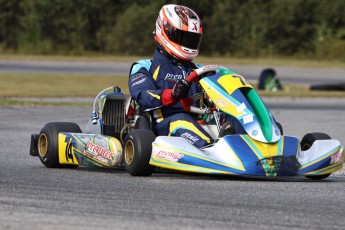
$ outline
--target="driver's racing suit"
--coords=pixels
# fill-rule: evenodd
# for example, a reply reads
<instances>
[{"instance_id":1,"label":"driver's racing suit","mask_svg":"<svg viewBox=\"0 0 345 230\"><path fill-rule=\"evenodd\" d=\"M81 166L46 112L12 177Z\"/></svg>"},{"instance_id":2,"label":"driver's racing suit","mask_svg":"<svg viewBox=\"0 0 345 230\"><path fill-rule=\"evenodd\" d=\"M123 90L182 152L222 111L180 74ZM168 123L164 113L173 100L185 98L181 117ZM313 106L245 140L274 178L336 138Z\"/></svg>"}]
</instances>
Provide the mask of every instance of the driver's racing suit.
<instances>
[{"instance_id":1,"label":"driver's racing suit","mask_svg":"<svg viewBox=\"0 0 345 230\"><path fill-rule=\"evenodd\" d=\"M166 106L163 105L162 100L162 92L166 89L172 89L177 81L186 78L194 69L198 68L196 64L189 62L178 64L173 60L156 50L154 56L153 60L141 60L134 63L131 68L129 76L129 91L134 100L139 104L142 111L151 111L153 118L153 131L160 136L179 136L184 138L195 146L200 147L204 146L213 142L212 138L196 121L198 116L190 113L186 113L179 102ZM188 96L190 99L194 95L201 92L201 90L195 82L190 87ZM199 106L202 101L197 101L192 104L194 106Z\"/></svg>"}]
</instances>

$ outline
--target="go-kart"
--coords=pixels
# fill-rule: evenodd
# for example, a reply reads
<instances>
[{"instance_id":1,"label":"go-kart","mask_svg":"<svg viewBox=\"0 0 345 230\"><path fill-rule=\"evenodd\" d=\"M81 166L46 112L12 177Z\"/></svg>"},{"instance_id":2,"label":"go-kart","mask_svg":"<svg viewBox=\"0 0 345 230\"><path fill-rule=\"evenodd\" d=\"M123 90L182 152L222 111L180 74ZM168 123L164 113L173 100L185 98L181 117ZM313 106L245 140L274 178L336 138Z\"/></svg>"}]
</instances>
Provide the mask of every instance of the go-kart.
<instances>
[{"instance_id":1,"label":"go-kart","mask_svg":"<svg viewBox=\"0 0 345 230\"><path fill-rule=\"evenodd\" d=\"M77 167L81 165L101 167L122 167L133 176L148 176L152 174L156 167L188 172L215 174L224 174L273 177L278 176L295 176L302 175L312 179L324 179L334 172L342 168L344 159L343 147L338 140L331 139L329 135L322 133L307 133L300 142L296 137L283 135L283 130L280 124L276 122L272 115L250 83L240 75L224 67L212 65L199 68L190 74L186 80L200 84L203 90L203 95L197 95L193 98L181 99L180 103L186 112L199 114L201 118L198 123L212 136L215 142L201 148L196 147L182 137L166 136L156 136L152 128L152 122L149 113L142 113L137 104L129 96L122 94L118 87L114 87L114 92L108 92L112 87L103 90L96 97L93 104L93 113L83 134L77 124L66 122L55 122L46 124L39 134L31 134L30 156L39 156L42 163L47 167ZM223 114L230 115L238 120L247 134L237 134L224 132L224 126L220 118ZM191 107L191 100L200 100L200 96L206 101L202 107Z\"/></svg>"}]
</instances>

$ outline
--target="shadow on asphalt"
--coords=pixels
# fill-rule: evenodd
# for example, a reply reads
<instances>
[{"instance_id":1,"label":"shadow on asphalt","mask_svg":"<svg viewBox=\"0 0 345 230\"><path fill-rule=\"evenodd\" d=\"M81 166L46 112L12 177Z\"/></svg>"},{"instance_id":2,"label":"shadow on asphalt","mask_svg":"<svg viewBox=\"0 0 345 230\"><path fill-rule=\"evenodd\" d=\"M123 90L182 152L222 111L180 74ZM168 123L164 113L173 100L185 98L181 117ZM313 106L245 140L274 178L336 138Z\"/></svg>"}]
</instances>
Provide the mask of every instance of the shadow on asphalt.
<instances>
[{"instance_id":1,"label":"shadow on asphalt","mask_svg":"<svg viewBox=\"0 0 345 230\"><path fill-rule=\"evenodd\" d=\"M321 180L314 180L307 178L303 176L269 177L252 176L234 175L222 175L206 174L192 173L182 172L166 169L157 169L151 176L145 178L166 179L196 180L231 181L244 181L267 182L295 182L322 183L341 182L345 182L345 177L341 176L331 176L325 179ZM118 174L122 176L128 175L129 179L131 177L124 169L120 167L116 168L98 168L83 166L79 166L78 168L72 169L48 169L51 170L63 170L83 172L88 172Z\"/></svg>"}]
</instances>

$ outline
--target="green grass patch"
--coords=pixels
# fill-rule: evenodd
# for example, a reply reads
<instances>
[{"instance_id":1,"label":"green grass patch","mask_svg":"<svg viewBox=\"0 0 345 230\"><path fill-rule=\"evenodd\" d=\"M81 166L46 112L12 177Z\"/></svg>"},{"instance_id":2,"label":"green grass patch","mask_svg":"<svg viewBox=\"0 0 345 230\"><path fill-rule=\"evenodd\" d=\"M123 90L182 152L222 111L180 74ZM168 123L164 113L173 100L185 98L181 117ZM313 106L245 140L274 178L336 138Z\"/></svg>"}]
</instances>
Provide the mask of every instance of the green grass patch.
<instances>
[{"instance_id":1,"label":"green grass patch","mask_svg":"<svg viewBox=\"0 0 345 230\"><path fill-rule=\"evenodd\" d=\"M128 77L121 75L89 75L71 74L67 75L61 74L43 74L4 73L0 73L0 105L24 105L65 106L92 106L92 99L88 103L84 100L55 100L55 98L75 98L79 97L86 98L93 98L102 90L111 86L119 86L124 94L128 94ZM287 84L283 84L283 90L278 92L262 91L258 91L260 96L275 97L345 97L345 91L310 91L308 86L304 85ZM256 83L252 85L256 88Z\"/></svg>"},{"instance_id":2,"label":"green grass patch","mask_svg":"<svg viewBox=\"0 0 345 230\"><path fill-rule=\"evenodd\" d=\"M3 106L67 106L74 107L72 106L83 107L91 107L93 103L90 99L90 102L72 102L74 101L69 102L51 101L41 101L33 99L28 98L22 99L8 98L4 98L6 99L0 99L0 105Z\"/></svg>"},{"instance_id":3,"label":"green grass patch","mask_svg":"<svg viewBox=\"0 0 345 230\"><path fill-rule=\"evenodd\" d=\"M146 59L152 59L152 57L150 56L115 56L99 55L81 56L77 56L43 55L24 55L10 54L8 55L0 54L0 60L13 61L17 60L22 61L58 61L79 62L133 62L137 60Z\"/></svg>"},{"instance_id":4,"label":"green grass patch","mask_svg":"<svg viewBox=\"0 0 345 230\"><path fill-rule=\"evenodd\" d=\"M330 67L345 68L345 62L338 60L314 60L302 59L286 57L266 57L250 58L222 57L212 57L200 55L194 61L195 63L210 64L217 64L222 65L226 64L233 65L249 65L282 66L305 67L311 67L315 68L324 67ZM111 56L101 55L79 56L70 56L48 55L47 56L41 55L16 55L12 54L8 55L0 54L0 60L13 60L34 61L32 60L41 61L71 61L94 62L133 62L137 60L146 59L152 59L152 56Z\"/></svg>"},{"instance_id":5,"label":"green grass patch","mask_svg":"<svg viewBox=\"0 0 345 230\"><path fill-rule=\"evenodd\" d=\"M87 75L71 74L67 75L61 74L37 74L7 73L2 73L0 76L0 82L3 82L0 86L0 98L25 97L94 97L101 90L111 86L119 86L124 93L128 93L128 76L112 75Z\"/></svg>"}]
</instances>

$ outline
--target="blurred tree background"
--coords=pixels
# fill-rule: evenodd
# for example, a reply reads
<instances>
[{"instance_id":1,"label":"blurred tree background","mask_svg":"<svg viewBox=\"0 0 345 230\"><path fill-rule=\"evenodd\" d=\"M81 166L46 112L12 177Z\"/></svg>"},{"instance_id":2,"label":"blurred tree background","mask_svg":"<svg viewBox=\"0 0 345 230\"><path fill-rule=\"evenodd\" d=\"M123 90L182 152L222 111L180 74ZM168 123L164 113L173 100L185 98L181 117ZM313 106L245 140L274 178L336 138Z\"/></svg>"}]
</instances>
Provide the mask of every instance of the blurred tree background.
<instances>
[{"instance_id":1,"label":"blurred tree background","mask_svg":"<svg viewBox=\"0 0 345 230\"><path fill-rule=\"evenodd\" d=\"M274 57L279 56L312 59L345 60L345 0L213 0L166 1L160 0L155 1L147 0L11 0L0 0L0 53L79 55L99 54L116 55L152 55L154 47L152 33L158 13L162 5L170 3L186 5L196 11L202 20L204 33L201 48L201 54L213 56L250 57Z\"/></svg>"}]
</instances>

